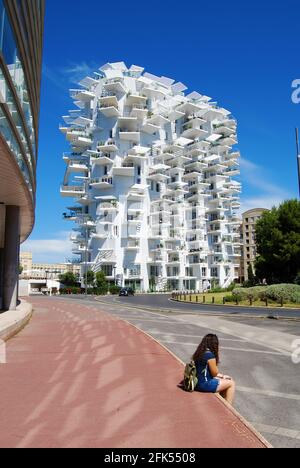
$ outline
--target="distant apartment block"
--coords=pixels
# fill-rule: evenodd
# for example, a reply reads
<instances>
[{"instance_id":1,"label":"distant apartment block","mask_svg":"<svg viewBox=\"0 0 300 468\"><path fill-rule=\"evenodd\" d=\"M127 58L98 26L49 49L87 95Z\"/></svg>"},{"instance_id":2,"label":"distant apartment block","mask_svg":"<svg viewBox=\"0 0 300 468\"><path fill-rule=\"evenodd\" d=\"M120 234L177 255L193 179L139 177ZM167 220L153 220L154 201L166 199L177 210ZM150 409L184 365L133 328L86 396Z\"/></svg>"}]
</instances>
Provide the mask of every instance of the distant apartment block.
<instances>
[{"instance_id":1,"label":"distant apartment block","mask_svg":"<svg viewBox=\"0 0 300 468\"><path fill-rule=\"evenodd\" d=\"M257 251L255 233L255 226L257 222L262 216L264 212L269 210L259 208L255 208L246 212L242 216L242 236L243 244L241 264L241 273L242 281L248 281L248 269L251 264L252 267L255 274L255 262L257 255Z\"/></svg>"},{"instance_id":2,"label":"distant apartment block","mask_svg":"<svg viewBox=\"0 0 300 468\"><path fill-rule=\"evenodd\" d=\"M6 0L0 0L0 309L10 310L16 308L18 291L19 259L19 244L28 238L33 228L35 216L36 177L39 119L40 91L43 33L44 1Z\"/></svg>"},{"instance_id":3,"label":"distant apartment block","mask_svg":"<svg viewBox=\"0 0 300 468\"><path fill-rule=\"evenodd\" d=\"M28 252L20 252L20 265L22 266L23 270L21 275L21 279L58 279L60 275L69 272L73 273L76 277L80 277L80 273L81 269L80 265L71 263L33 263L32 253Z\"/></svg>"},{"instance_id":4,"label":"distant apartment block","mask_svg":"<svg viewBox=\"0 0 300 468\"><path fill-rule=\"evenodd\" d=\"M70 90L76 108L64 117L65 124L60 127L70 145L70 152L63 154L66 170L60 195L74 199L64 217L77 224L71 237L74 244L73 253L79 256L82 266L82 276L86 268L104 272L108 281L124 286L130 286L142 291L155 290L200 290L214 283L226 288L239 277L240 240L238 211L241 185L235 178L239 173L239 152L233 148L237 143L237 122L229 111L219 106L208 97L197 92L185 94L186 86L169 78L152 75L139 66L128 67L122 62L103 65L92 77L83 78L78 89Z\"/></svg>"}]
</instances>

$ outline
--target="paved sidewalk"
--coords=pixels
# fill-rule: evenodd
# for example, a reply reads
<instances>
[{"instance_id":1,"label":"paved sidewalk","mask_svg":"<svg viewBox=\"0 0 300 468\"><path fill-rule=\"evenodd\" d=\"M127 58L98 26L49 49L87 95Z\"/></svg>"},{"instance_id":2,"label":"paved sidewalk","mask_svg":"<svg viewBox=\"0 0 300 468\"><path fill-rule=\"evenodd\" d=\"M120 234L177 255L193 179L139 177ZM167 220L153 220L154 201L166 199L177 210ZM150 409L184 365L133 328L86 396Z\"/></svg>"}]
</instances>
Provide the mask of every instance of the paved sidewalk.
<instances>
[{"instance_id":1,"label":"paved sidewalk","mask_svg":"<svg viewBox=\"0 0 300 468\"><path fill-rule=\"evenodd\" d=\"M8 363L0 366L1 384L0 397L0 447L61 447L154 448L241 447L262 448L266 446L217 396L183 392L177 385L182 379L183 367L177 359L152 339L127 323L101 312L95 307L44 298L33 298L35 312L29 326L9 342L7 351Z\"/></svg>"}]
</instances>

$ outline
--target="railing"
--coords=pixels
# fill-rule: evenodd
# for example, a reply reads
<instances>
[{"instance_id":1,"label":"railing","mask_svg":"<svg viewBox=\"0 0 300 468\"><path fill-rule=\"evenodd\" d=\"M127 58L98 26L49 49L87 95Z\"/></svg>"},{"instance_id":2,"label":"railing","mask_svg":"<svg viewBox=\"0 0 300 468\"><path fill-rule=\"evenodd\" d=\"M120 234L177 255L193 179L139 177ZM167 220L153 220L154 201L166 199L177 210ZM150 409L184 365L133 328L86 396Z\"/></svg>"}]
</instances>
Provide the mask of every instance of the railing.
<instances>
[{"instance_id":1,"label":"railing","mask_svg":"<svg viewBox=\"0 0 300 468\"><path fill-rule=\"evenodd\" d=\"M61 186L61 190L67 192L73 192L84 193L85 191L84 187L82 186Z\"/></svg>"},{"instance_id":2,"label":"railing","mask_svg":"<svg viewBox=\"0 0 300 468\"><path fill-rule=\"evenodd\" d=\"M102 177L104 178L95 178L91 179L90 183L91 185L101 183L106 183L112 185L113 181L112 178Z\"/></svg>"},{"instance_id":3,"label":"railing","mask_svg":"<svg viewBox=\"0 0 300 468\"><path fill-rule=\"evenodd\" d=\"M115 140L110 140L106 141L107 142L103 141L97 142L97 146L99 147L100 146L116 146L116 144Z\"/></svg>"}]
</instances>

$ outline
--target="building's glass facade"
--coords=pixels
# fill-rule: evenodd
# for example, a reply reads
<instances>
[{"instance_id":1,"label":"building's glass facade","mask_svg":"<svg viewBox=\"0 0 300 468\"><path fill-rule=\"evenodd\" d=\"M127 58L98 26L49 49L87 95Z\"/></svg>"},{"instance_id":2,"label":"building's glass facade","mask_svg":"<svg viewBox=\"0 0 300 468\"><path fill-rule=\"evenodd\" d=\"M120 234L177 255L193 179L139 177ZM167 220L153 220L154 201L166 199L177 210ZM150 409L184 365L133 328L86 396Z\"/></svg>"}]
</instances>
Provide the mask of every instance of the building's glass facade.
<instances>
[{"instance_id":1,"label":"building's glass facade","mask_svg":"<svg viewBox=\"0 0 300 468\"><path fill-rule=\"evenodd\" d=\"M19 244L25 240L30 234L34 225L35 214L36 172L38 141L38 130L42 57L44 6L44 0L39 1L17 0L0 0L0 208L0 232L1 236L0 255L0 309L10 310L16 307L18 291L18 268Z\"/></svg>"},{"instance_id":2,"label":"building's glass facade","mask_svg":"<svg viewBox=\"0 0 300 468\"><path fill-rule=\"evenodd\" d=\"M33 123L32 112L23 68L20 60L16 41L8 15L4 5L3 0L0 0L0 49L4 63L0 68L0 83L1 103L5 106L1 109L0 118L1 132L12 150L31 194L35 192L35 176L36 146L35 133ZM7 119L7 112L9 112L11 119ZM6 72L8 72L12 82L10 82ZM18 104L15 96L16 94L18 98ZM15 93L13 91L12 84L13 83Z\"/></svg>"}]
</instances>

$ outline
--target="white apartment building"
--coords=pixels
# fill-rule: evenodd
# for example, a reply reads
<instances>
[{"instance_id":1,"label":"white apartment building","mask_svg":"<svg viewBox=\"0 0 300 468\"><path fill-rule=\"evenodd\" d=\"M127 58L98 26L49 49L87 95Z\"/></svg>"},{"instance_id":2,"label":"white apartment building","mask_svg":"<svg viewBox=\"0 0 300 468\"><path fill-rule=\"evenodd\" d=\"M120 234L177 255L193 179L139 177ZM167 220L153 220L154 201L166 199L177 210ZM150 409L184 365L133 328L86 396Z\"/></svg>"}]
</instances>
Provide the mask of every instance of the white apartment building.
<instances>
[{"instance_id":1,"label":"white apartment building","mask_svg":"<svg viewBox=\"0 0 300 468\"><path fill-rule=\"evenodd\" d=\"M72 235L74 254L80 255L83 275L85 270L104 271L109 281L124 286L132 286L141 291L156 290L203 290L213 284L227 287L239 276L240 241L238 212L241 184L232 178L239 175L239 152L231 148L237 144L236 130L237 124L230 112L220 107L208 97L195 92L185 95L186 86L171 79L146 73L140 66L128 67L122 62L103 65L93 77L86 77L80 84L80 89L70 91L77 108L64 117L66 125L60 127L71 146L71 152L63 155L67 166L61 196L74 198L75 202L64 216L77 224Z\"/></svg>"}]
</instances>

